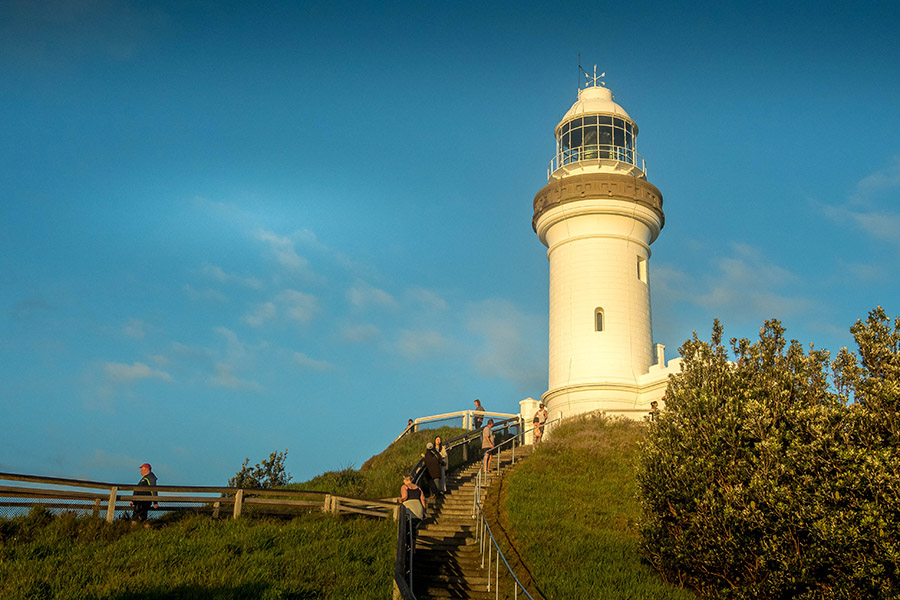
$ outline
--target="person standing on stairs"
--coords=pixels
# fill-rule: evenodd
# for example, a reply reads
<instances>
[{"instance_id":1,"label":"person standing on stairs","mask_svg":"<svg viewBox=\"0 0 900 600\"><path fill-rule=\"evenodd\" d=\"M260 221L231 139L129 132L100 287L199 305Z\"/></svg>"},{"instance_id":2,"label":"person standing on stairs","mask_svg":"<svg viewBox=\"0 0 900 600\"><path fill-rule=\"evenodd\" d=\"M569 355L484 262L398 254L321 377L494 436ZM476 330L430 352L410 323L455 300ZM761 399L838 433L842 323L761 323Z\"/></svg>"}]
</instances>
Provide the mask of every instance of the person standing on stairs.
<instances>
[{"instance_id":1,"label":"person standing on stairs","mask_svg":"<svg viewBox=\"0 0 900 600\"><path fill-rule=\"evenodd\" d=\"M482 428L483 419L483 415L478 413L483 413L485 409L484 408L479 398L474 400L475 408L475 413L472 418L473 431Z\"/></svg>"},{"instance_id":2,"label":"person standing on stairs","mask_svg":"<svg viewBox=\"0 0 900 600\"><path fill-rule=\"evenodd\" d=\"M429 480L429 485L432 492L436 495L444 495L441 486L441 457L436 451L433 443L429 442L426 446L426 451L424 455L424 460Z\"/></svg>"},{"instance_id":3,"label":"person standing on stairs","mask_svg":"<svg viewBox=\"0 0 900 600\"><path fill-rule=\"evenodd\" d=\"M482 430L481 438L483 457L483 464L485 475L489 472L492 454L496 452L496 451L492 429L494 423L493 419L489 419L487 423Z\"/></svg>"},{"instance_id":4,"label":"person standing on stairs","mask_svg":"<svg viewBox=\"0 0 900 600\"><path fill-rule=\"evenodd\" d=\"M448 463L448 455L446 447L442 443L442 439L439 435L434 438L434 448L441 459L441 469L440 490L441 494L446 493L446 470Z\"/></svg>"},{"instance_id":5,"label":"person standing on stairs","mask_svg":"<svg viewBox=\"0 0 900 600\"><path fill-rule=\"evenodd\" d=\"M403 479L403 483L400 493L400 502L410 513L409 517L411 522L409 546L414 549L417 530L424 516L425 508L425 501L423 490L412 481L410 476L406 475Z\"/></svg>"},{"instance_id":6,"label":"person standing on stairs","mask_svg":"<svg viewBox=\"0 0 900 600\"><path fill-rule=\"evenodd\" d=\"M534 445L538 445L542 440L545 424L548 414L542 403L540 403L538 411L535 414L533 420L533 427Z\"/></svg>"}]
</instances>

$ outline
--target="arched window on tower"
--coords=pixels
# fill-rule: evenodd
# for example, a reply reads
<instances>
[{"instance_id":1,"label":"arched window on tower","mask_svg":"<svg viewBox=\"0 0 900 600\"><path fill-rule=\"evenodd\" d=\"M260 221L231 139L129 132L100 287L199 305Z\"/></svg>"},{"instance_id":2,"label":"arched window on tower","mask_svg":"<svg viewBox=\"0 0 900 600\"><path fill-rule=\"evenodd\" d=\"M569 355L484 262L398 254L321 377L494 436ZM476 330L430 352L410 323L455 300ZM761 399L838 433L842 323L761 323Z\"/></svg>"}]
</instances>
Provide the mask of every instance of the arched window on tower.
<instances>
[{"instance_id":1,"label":"arched window on tower","mask_svg":"<svg viewBox=\"0 0 900 600\"><path fill-rule=\"evenodd\" d=\"M600 332L604 330L605 324L605 320L604 313L602 308L598 307L595 311L595 331Z\"/></svg>"}]
</instances>

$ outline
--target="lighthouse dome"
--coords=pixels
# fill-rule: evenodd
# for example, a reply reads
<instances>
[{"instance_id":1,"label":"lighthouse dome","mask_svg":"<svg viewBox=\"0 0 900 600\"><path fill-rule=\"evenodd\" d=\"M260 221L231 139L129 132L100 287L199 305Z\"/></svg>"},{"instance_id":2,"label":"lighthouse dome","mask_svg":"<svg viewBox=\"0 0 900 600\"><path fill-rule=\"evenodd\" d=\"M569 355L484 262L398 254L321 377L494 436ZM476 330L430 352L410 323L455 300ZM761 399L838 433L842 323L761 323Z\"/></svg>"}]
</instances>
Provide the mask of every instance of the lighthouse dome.
<instances>
[{"instance_id":1,"label":"lighthouse dome","mask_svg":"<svg viewBox=\"0 0 900 600\"><path fill-rule=\"evenodd\" d=\"M594 114L599 113L617 115L630 120L630 117L624 109L614 101L611 90L605 87L597 86L591 86L579 90L577 100L568 111L563 118L560 124L576 116L584 114Z\"/></svg>"}]
</instances>

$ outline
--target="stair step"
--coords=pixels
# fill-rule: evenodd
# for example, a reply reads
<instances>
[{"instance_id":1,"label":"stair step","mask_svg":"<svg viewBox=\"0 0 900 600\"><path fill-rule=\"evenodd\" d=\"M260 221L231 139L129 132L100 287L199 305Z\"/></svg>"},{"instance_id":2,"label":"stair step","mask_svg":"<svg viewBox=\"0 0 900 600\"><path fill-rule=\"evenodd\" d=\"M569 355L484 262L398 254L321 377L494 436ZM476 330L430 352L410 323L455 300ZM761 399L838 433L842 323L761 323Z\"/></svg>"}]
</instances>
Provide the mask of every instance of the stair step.
<instances>
[{"instance_id":1,"label":"stair step","mask_svg":"<svg viewBox=\"0 0 900 600\"><path fill-rule=\"evenodd\" d=\"M413 566L416 597L422 600L429 598L469 598L478 600L498 597L495 590L487 591L488 569L482 567L483 560L480 545L475 542L477 523L472 514L475 496L478 491L478 473L481 468L480 463L474 463L463 470L448 476L446 494L430 498L426 517L419 529ZM481 493L485 492L512 465L509 453L505 452L500 454L500 475L496 473L497 458L492 465L491 473L481 477ZM500 589L499 598L512 597L510 591ZM517 449L515 455L517 460L530 454Z\"/></svg>"}]
</instances>

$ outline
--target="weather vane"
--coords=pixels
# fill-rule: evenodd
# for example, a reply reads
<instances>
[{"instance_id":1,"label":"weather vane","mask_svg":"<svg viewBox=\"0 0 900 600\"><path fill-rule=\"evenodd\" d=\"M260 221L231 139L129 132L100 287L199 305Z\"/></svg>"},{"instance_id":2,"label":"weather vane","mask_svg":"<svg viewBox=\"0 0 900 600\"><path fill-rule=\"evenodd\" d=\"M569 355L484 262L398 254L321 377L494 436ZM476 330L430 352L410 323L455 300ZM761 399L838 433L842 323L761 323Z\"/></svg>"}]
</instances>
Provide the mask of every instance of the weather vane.
<instances>
[{"instance_id":1,"label":"weather vane","mask_svg":"<svg viewBox=\"0 0 900 600\"><path fill-rule=\"evenodd\" d=\"M592 86L597 86L598 84L605 85L601 78L605 77L605 72L601 73L598 77L597 72L597 66L595 63L592 77L589 73L585 73L585 76L590 83L588 84Z\"/></svg>"}]
</instances>

